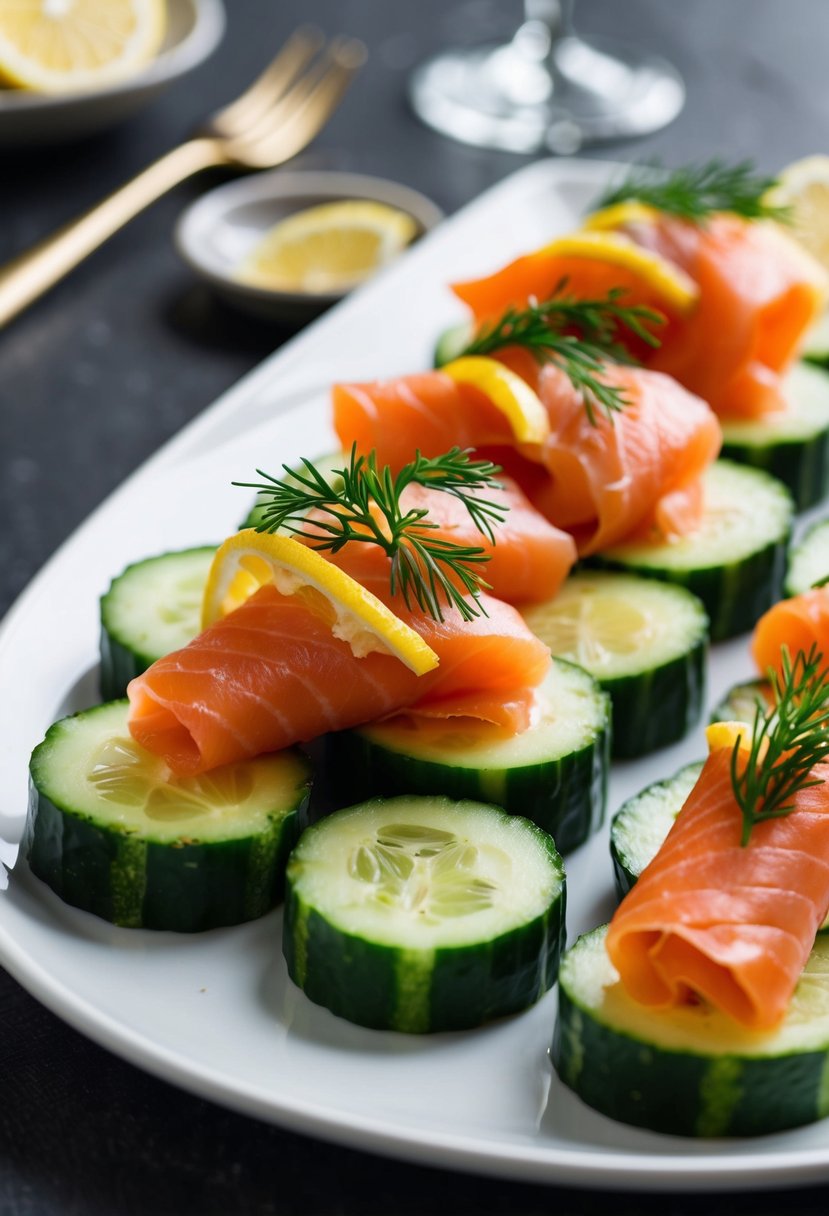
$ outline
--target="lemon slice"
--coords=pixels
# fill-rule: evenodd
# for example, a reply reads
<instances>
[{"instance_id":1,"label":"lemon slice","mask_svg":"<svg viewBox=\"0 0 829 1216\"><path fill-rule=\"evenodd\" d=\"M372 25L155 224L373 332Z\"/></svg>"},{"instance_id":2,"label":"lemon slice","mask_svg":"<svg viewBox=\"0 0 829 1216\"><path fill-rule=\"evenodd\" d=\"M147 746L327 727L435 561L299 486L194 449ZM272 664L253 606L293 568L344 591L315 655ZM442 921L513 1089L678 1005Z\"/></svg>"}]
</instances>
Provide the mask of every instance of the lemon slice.
<instances>
[{"instance_id":1,"label":"lemon slice","mask_svg":"<svg viewBox=\"0 0 829 1216\"><path fill-rule=\"evenodd\" d=\"M346 200L313 207L290 216L271 229L240 265L236 276L246 282L273 290L314 293L329 293L347 290L368 277L399 254L418 232L416 221L409 215L395 208L375 201Z\"/></svg>"},{"instance_id":2,"label":"lemon slice","mask_svg":"<svg viewBox=\"0 0 829 1216\"><path fill-rule=\"evenodd\" d=\"M392 655L419 675L438 667L438 656L411 627L406 624L360 584L316 552L290 537L246 529L230 537L217 551L208 576L202 611L202 629L239 607L262 586L273 584L284 596L295 595L303 600L314 613L329 622L333 635L348 643L357 658L375 652Z\"/></svg>"},{"instance_id":3,"label":"lemon slice","mask_svg":"<svg viewBox=\"0 0 829 1216\"><path fill-rule=\"evenodd\" d=\"M652 221L659 213L657 209L648 205L635 201L624 201L603 208L589 215L582 225L584 229L590 231L609 231L623 227L628 224Z\"/></svg>"},{"instance_id":4,"label":"lemon slice","mask_svg":"<svg viewBox=\"0 0 829 1216\"><path fill-rule=\"evenodd\" d=\"M722 721L709 724L706 729L706 740L710 752L724 749L733 750L738 738L740 739L740 752L750 752L753 731L753 727L745 722L735 721ZM768 739L764 739L758 759L762 759L768 749Z\"/></svg>"},{"instance_id":5,"label":"lemon slice","mask_svg":"<svg viewBox=\"0 0 829 1216\"><path fill-rule=\"evenodd\" d=\"M764 201L774 206L790 207L792 220L790 232L829 272L829 155L815 155L797 161L785 168L778 176L777 184L766 194Z\"/></svg>"},{"instance_id":6,"label":"lemon slice","mask_svg":"<svg viewBox=\"0 0 829 1216\"><path fill-rule=\"evenodd\" d=\"M550 431L549 417L539 397L521 377L496 360L482 356L465 356L446 364L441 370L457 383L471 385L483 392L490 400L497 410L505 416L517 441L536 444L544 442L548 438Z\"/></svg>"},{"instance_id":7,"label":"lemon slice","mask_svg":"<svg viewBox=\"0 0 829 1216\"><path fill-rule=\"evenodd\" d=\"M640 246L623 234L612 231L579 231L551 242L538 251L540 255L591 259L626 270L646 284L656 296L675 312L686 313L696 305L700 288L682 269L667 259Z\"/></svg>"},{"instance_id":8,"label":"lemon slice","mask_svg":"<svg viewBox=\"0 0 829 1216\"><path fill-rule=\"evenodd\" d=\"M0 2L0 80L12 86L47 93L60 93L91 89L126 79L146 64L159 49L165 32L166 18L165 0L13 0L12 4Z\"/></svg>"}]
</instances>

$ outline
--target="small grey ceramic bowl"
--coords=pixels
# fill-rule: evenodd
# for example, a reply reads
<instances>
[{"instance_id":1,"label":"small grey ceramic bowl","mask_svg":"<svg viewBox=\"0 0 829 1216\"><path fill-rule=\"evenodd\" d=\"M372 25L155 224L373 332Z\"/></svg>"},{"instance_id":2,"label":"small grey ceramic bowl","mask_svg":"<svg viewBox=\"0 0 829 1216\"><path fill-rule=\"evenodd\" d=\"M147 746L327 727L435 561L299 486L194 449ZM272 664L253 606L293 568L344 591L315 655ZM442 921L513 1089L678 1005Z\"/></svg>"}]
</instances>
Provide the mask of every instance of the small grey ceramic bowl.
<instances>
[{"instance_id":1,"label":"small grey ceramic bowl","mask_svg":"<svg viewBox=\"0 0 829 1216\"><path fill-rule=\"evenodd\" d=\"M0 146L8 147L58 143L87 136L115 125L143 107L177 80L198 66L214 51L225 31L225 15L222 0L167 0L167 29L161 50L143 70L123 81L94 90L60 95L48 95L13 89L0 89Z\"/></svg>"},{"instance_id":2,"label":"small grey ceramic bowl","mask_svg":"<svg viewBox=\"0 0 829 1216\"><path fill-rule=\"evenodd\" d=\"M366 199L388 204L413 216L422 235L444 218L442 212L426 196L397 183L373 177L334 171L293 171L280 169L232 181L209 192L188 208L177 225L175 239L180 255L197 273L209 281L225 299L244 310L265 318L292 321L308 320L341 298L340 294L280 292L247 283L235 277L240 263L270 228L290 214L323 203L346 199Z\"/></svg>"}]
</instances>

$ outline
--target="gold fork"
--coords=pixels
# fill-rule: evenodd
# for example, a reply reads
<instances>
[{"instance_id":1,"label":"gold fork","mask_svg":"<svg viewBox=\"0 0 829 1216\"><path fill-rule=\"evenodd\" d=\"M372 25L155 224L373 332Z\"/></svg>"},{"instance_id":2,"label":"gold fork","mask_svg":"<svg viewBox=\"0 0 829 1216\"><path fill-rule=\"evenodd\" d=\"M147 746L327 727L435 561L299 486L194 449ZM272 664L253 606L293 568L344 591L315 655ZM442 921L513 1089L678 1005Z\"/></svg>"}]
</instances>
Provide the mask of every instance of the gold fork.
<instances>
[{"instance_id":1,"label":"gold fork","mask_svg":"<svg viewBox=\"0 0 829 1216\"><path fill-rule=\"evenodd\" d=\"M193 138L171 150L100 203L0 269L0 326L4 325L55 284L137 214L188 177L207 168L229 166L244 169L265 169L283 164L309 144L335 110L351 78L365 60L365 47L355 39L336 37L323 47L323 37L314 31L302 29L293 34L268 67L240 97L213 115Z\"/></svg>"}]
</instances>

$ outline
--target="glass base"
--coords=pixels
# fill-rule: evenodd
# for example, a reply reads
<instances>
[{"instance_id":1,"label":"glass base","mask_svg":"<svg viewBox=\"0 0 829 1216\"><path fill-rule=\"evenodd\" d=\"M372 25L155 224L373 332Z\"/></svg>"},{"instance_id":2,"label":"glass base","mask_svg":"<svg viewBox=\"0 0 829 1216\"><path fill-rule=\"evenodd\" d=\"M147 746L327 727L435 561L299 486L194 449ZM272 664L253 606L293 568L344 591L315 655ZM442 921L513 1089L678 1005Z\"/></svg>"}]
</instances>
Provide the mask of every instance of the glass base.
<instances>
[{"instance_id":1,"label":"glass base","mask_svg":"<svg viewBox=\"0 0 829 1216\"><path fill-rule=\"evenodd\" d=\"M544 45L533 30L525 25L510 44L445 51L417 68L411 77L410 96L414 110L422 120L435 129L465 143L517 152L547 151L557 154L574 154L584 145L650 134L671 122L684 105L685 89L679 73L668 62L613 43L589 43L571 34Z\"/></svg>"}]
</instances>

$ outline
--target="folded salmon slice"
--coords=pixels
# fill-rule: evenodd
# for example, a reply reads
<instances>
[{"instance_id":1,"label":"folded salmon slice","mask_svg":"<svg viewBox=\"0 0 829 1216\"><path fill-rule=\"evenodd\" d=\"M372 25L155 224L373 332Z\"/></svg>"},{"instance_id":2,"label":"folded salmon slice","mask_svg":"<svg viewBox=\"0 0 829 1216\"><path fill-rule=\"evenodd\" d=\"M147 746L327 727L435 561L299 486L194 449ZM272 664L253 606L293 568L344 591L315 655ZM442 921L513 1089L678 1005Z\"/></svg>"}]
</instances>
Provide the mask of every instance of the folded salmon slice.
<instances>
[{"instance_id":1,"label":"folded salmon slice","mask_svg":"<svg viewBox=\"0 0 829 1216\"><path fill-rule=\"evenodd\" d=\"M751 1030L772 1030L784 1015L829 904L829 765L816 765L811 774L821 783L796 793L792 813L754 826L749 844L741 848L742 815L733 795L730 770L731 746L713 749L697 782L660 851L619 906L611 922L607 940L608 953L630 995L645 1005L665 1009L704 999Z\"/></svg>"},{"instance_id":2,"label":"folded salmon slice","mask_svg":"<svg viewBox=\"0 0 829 1216\"><path fill-rule=\"evenodd\" d=\"M398 470L413 459L416 449L428 456L438 456L457 446L464 448L511 444L512 433L507 420L483 392L471 385L459 384L443 372L425 372L382 381L334 385L332 392L334 425L344 450L349 451L355 442L360 453L367 453L376 448L379 462Z\"/></svg>"},{"instance_id":3,"label":"folded salmon slice","mask_svg":"<svg viewBox=\"0 0 829 1216\"><path fill-rule=\"evenodd\" d=\"M333 636L327 623L296 597L282 595L272 586L264 586L243 605L207 629L188 646L156 662L129 686L131 734L145 748L164 757L175 775L189 775L312 739L326 732L355 726L404 708L424 707L430 714L476 716L518 732L529 724L535 689L550 668L549 650L529 631L515 609L489 596L481 597L487 614L465 623L456 610L447 610L442 623L418 611L411 611L389 591L388 561L379 549L348 545L335 560L416 629L439 655L440 667L420 677L393 656L375 653L356 659L347 643Z\"/></svg>"},{"instance_id":4,"label":"folded salmon slice","mask_svg":"<svg viewBox=\"0 0 829 1216\"><path fill-rule=\"evenodd\" d=\"M493 595L508 603L544 601L555 595L577 559L576 545L568 533L552 525L530 502L514 480L505 476L499 476L500 488L477 492L476 496L505 508L503 523L493 525L494 543L478 530L463 502L453 495L417 485L408 486L401 496L401 505L405 510L422 509L428 511L428 519L439 524L438 535L459 545L482 548L490 560L478 568Z\"/></svg>"},{"instance_id":5,"label":"folded salmon slice","mask_svg":"<svg viewBox=\"0 0 829 1216\"><path fill-rule=\"evenodd\" d=\"M441 372L373 384L335 386L335 427L346 451L356 442L359 452L377 451L379 465L389 464L395 472L412 460L418 449L426 456L439 456L454 446L469 447L471 431L481 432L492 445L508 443L509 426L482 393L465 393ZM463 503L455 495L412 484L400 496L403 510L427 510L429 521L438 525L437 535L461 545L482 548L490 559L478 569L493 595L509 603L544 601L555 595L577 559L575 543L568 533L554 526L533 506L514 478L498 475L499 488L476 492L476 496L505 507L503 522L493 526L494 544L477 527ZM415 404L422 395L426 411L433 411L434 427L425 426ZM453 418L458 420L457 438Z\"/></svg>"},{"instance_id":6,"label":"folded salmon slice","mask_svg":"<svg viewBox=\"0 0 829 1216\"><path fill-rule=\"evenodd\" d=\"M787 408L781 378L796 356L806 334L824 310L827 294L827 279L819 264L775 223L744 220L732 215L718 214L703 225L694 225L670 216L656 215L653 220L630 225L624 231L641 245L664 256L685 270L701 289L696 309L683 319L673 318L660 334L661 346L646 356L647 365L670 374L707 401L718 414L729 417L755 417Z\"/></svg>"},{"instance_id":7,"label":"folded salmon slice","mask_svg":"<svg viewBox=\"0 0 829 1216\"><path fill-rule=\"evenodd\" d=\"M624 337L633 354L648 367L668 373L726 417L756 417L786 407L781 378L797 354L807 331L824 310L829 286L825 273L816 261L775 223L751 221L719 213L700 226L656 211L651 218L624 224L616 231L683 270L700 290L696 305L686 312L671 311L660 298L642 298L640 281L631 282L623 270L614 270L609 280L606 266L574 263L541 250L518 259L486 278L453 285L454 293L469 306L478 325L490 322L510 307L524 307L532 299L547 300L566 273L568 294L585 298L604 293L610 286L634 287L629 301L648 304L662 314L666 323L656 331L661 344L655 351L636 338Z\"/></svg>"},{"instance_id":8,"label":"folded salmon slice","mask_svg":"<svg viewBox=\"0 0 829 1216\"><path fill-rule=\"evenodd\" d=\"M782 673L782 650L784 646L788 648L790 660L794 660L799 650L808 655L813 646L824 658L823 667L829 667L829 587L812 588L806 593L778 602L762 616L756 625L752 641L752 653L762 675L767 676L769 670Z\"/></svg>"},{"instance_id":9,"label":"folded salmon slice","mask_svg":"<svg viewBox=\"0 0 829 1216\"><path fill-rule=\"evenodd\" d=\"M625 539L642 536L665 540L694 529L702 511L701 475L720 450L720 423L705 403L662 374L609 363L602 373L603 380L620 388L628 403L612 420L596 409L596 426L588 418L581 395L562 372L551 363L540 369L534 362L505 351L505 360L536 389L550 419L550 438L542 445L516 444L504 418L480 403L481 394L464 392L441 372L404 377L396 381L337 386L334 395L334 424L344 448L356 442L360 451L376 450L379 461L397 468L411 458L416 447L428 456L437 456L453 441L471 447L501 463L549 522L575 537L579 553L588 555Z\"/></svg>"}]
</instances>

